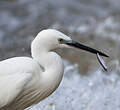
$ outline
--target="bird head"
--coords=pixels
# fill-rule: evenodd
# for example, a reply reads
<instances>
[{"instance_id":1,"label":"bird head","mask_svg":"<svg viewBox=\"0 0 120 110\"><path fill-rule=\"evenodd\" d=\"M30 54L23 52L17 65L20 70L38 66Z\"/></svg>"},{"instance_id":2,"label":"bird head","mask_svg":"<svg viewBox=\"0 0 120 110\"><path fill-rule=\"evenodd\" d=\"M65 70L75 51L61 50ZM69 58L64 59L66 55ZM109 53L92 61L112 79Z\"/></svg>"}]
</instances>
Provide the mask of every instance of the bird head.
<instances>
[{"instance_id":1,"label":"bird head","mask_svg":"<svg viewBox=\"0 0 120 110\"><path fill-rule=\"evenodd\" d=\"M32 44L37 45L36 47L39 47L40 50L41 48L46 51L50 51L55 49L58 48L76 48L84 50L94 54L100 53L98 54L105 57L108 57L108 55L106 55L106 54L102 52L92 48L84 45L71 39L70 37L66 35L61 32L58 31L54 29L47 29L45 30L44 30L39 33L38 34L36 38L34 39ZM39 43L36 43L37 42Z\"/></svg>"}]
</instances>

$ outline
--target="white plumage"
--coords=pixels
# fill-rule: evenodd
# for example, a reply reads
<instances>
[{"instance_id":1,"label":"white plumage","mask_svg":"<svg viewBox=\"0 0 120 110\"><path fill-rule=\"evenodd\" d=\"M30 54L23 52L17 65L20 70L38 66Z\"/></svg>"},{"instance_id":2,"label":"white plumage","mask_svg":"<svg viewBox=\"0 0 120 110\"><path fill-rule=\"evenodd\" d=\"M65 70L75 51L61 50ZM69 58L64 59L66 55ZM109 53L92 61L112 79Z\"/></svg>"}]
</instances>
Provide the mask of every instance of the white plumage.
<instances>
[{"instance_id":1,"label":"white plumage","mask_svg":"<svg viewBox=\"0 0 120 110\"><path fill-rule=\"evenodd\" d=\"M63 65L61 57L56 53L52 51L57 48L67 47L71 47L73 43L73 46L78 48L78 47L82 49L82 47L76 46L75 43L71 42L72 40L71 38L56 30L50 29L46 30L41 31L33 41L31 45L31 50L32 58L26 57L17 57L8 59L0 62L0 110L22 110L32 105L37 103L51 94L59 85L61 81L63 74ZM100 52L101 55L105 56L106 55ZM94 54L95 52L90 51Z\"/></svg>"}]
</instances>

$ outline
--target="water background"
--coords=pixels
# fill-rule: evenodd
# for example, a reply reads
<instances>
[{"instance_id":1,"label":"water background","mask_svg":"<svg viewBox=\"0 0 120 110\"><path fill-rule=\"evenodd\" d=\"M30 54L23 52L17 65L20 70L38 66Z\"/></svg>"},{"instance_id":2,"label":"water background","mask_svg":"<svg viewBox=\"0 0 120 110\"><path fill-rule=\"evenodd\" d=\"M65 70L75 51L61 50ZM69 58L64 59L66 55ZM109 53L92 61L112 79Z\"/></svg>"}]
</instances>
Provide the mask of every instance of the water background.
<instances>
[{"instance_id":1,"label":"water background","mask_svg":"<svg viewBox=\"0 0 120 110\"><path fill-rule=\"evenodd\" d=\"M107 73L103 71L98 62L96 56L89 53L81 50L67 49L62 49L56 50L63 58L64 63L65 67L65 74L62 82L60 86L55 93L54 93L48 98L32 108L31 110L67 110L65 109L74 110L96 110L96 108L99 110L120 110L120 68L119 70L120 53L119 48L120 50L120 0L0 0L0 60L12 57L19 56L30 56L30 43L41 29L53 28L57 29L72 37L73 39L107 53L111 57L108 59L104 59L107 63L109 70Z\"/></svg>"}]
</instances>

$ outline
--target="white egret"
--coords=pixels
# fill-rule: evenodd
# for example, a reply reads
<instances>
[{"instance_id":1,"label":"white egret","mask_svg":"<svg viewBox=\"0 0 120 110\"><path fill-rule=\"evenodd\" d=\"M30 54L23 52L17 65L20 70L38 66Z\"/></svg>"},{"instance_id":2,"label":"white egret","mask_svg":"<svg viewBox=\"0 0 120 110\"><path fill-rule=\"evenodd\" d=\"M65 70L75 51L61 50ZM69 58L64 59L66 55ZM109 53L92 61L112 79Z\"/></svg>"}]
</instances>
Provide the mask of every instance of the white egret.
<instances>
[{"instance_id":1,"label":"white egret","mask_svg":"<svg viewBox=\"0 0 120 110\"><path fill-rule=\"evenodd\" d=\"M56 90L56 89L59 85L62 79L64 70L63 63L61 57L56 53L52 51L57 48L70 47L74 47L88 51L95 54L99 53L99 55L103 56L108 57L107 55L101 52L91 48L83 45L77 42L72 40L71 38L60 32L56 30L52 29L48 29L40 32L32 42L31 47L31 52L32 56L31 58L27 57L16 57L4 60L0 62L0 110L22 110L34 104L36 104L40 101L47 97Z\"/></svg>"}]
</instances>

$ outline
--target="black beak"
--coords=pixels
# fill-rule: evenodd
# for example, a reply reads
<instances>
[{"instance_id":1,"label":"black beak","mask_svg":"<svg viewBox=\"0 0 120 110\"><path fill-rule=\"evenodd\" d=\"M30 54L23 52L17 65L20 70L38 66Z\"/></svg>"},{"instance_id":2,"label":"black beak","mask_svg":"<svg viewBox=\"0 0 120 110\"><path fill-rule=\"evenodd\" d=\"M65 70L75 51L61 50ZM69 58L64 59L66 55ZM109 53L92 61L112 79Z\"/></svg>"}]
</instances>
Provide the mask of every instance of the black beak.
<instances>
[{"instance_id":1,"label":"black beak","mask_svg":"<svg viewBox=\"0 0 120 110\"><path fill-rule=\"evenodd\" d=\"M99 53L98 54L105 57L109 57L109 56L102 52L92 48L79 43L73 40L69 41L66 41L65 43L70 46L80 49L87 51L91 53L95 54Z\"/></svg>"}]
</instances>

